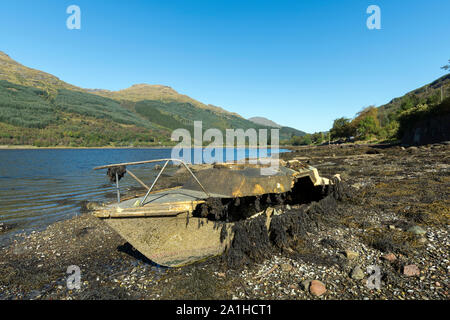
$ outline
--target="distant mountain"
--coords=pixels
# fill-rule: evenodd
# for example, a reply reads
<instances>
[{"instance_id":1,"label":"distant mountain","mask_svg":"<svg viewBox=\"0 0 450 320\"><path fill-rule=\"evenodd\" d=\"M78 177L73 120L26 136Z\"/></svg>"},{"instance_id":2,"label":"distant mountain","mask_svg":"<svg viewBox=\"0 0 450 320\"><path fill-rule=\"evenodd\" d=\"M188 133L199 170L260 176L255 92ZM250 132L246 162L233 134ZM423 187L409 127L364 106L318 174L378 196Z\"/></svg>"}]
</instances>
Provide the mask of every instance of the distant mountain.
<instances>
[{"instance_id":1,"label":"distant mountain","mask_svg":"<svg viewBox=\"0 0 450 320\"><path fill-rule=\"evenodd\" d=\"M248 120L260 125L272 127L277 128L281 128L281 125L278 124L271 120L264 117L252 117L248 119Z\"/></svg>"},{"instance_id":2,"label":"distant mountain","mask_svg":"<svg viewBox=\"0 0 450 320\"><path fill-rule=\"evenodd\" d=\"M12 59L4 53L0 51L0 145L73 146L128 146L171 145L170 136L173 129L184 128L192 132L194 120L202 120L204 130L209 128L228 129L270 128L245 119L239 115L212 105L207 105L177 92L169 86L141 84L134 85L126 89L115 91L99 89L85 89L69 84L50 74L24 66ZM280 140L298 132L290 130L280 130Z\"/></svg>"},{"instance_id":3,"label":"distant mountain","mask_svg":"<svg viewBox=\"0 0 450 320\"><path fill-rule=\"evenodd\" d=\"M58 89L81 90L83 89L69 84L50 74L24 66L10 58L8 55L1 51L0 52L0 80L5 80L11 83L42 89L48 91L55 91Z\"/></svg>"},{"instance_id":4,"label":"distant mountain","mask_svg":"<svg viewBox=\"0 0 450 320\"><path fill-rule=\"evenodd\" d=\"M285 139L289 139L295 136L301 137L306 135L307 133L297 129L291 127L287 127L283 126L280 130L280 138L281 140Z\"/></svg>"},{"instance_id":5,"label":"distant mountain","mask_svg":"<svg viewBox=\"0 0 450 320\"><path fill-rule=\"evenodd\" d=\"M278 124L271 120L264 117L253 117L248 119L256 124L269 127L278 128L280 129L280 140L288 140L294 136L296 136L301 137L306 135L306 133L302 131L298 130L294 128L282 126Z\"/></svg>"},{"instance_id":6,"label":"distant mountain","mask_svg":"<svg viewBox=\"0 0 450 320\"><path fill-rule=\"evenodd\" d=\"M87 90L87 91L106 97L118 100L140 101L147 100L154 100L166 102L188 103L194 106L202 109L211 110L215 112L222 113L231 114L238 117L242 117L240 115L226 111L222 108L211 105L206 105L185 95L180 94L169 86L159 85L139 84L135 84L128 88L117 91L112 91L99 89L95 90Z\"/></svg>"}]
</instances>

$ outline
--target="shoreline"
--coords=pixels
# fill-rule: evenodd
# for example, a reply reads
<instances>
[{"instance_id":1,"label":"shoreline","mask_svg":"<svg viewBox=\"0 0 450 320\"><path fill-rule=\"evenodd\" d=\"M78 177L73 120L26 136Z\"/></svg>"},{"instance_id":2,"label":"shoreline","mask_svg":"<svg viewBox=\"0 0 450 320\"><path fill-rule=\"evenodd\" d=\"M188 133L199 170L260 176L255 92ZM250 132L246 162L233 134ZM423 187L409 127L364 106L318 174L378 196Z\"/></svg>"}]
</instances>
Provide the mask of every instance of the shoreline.
<instances>
[{"instance_id":1,"label":"shoreline","mask_svg":"<svg viewBox=\"0 0 450 320\"><path fill-rule=\"evenodd\" d=\"M44 147L40 147L25 145L0 145L0 150L66 150L70 149L72 150L95 149L171 149L177 146L160 146L138 147L129 146L125 147L114 147L110 146L94 147L74 147L62 146ZM295 147L293 146L263 147L258 146L254 147L242 146L237 146L235 147L223 147L223 149L235 148L258 149L265 149L263 148L272 149L276 148L281 149L286 149L291 150L290 148ZM204 147L201 149L205 149L209 147ZM176 147L181 149L183 147Z\"/></svg>"},{"instance_id":2,"label":"shoreline","mask_svg":"<svg viewBox=\"0 0 450 320\"><path fill-rule=\"evenodd\" d=\"M111 146L89 147L77 147L63 146L41 147L34 146L28 145L0 145L0 150L38 150L40 149L45 150L49 149L54 150L59 150L71 149L75 150L80 149L80 150L87 149L163 149L172 148L172 146L160 146L138 147L115 147Z\"/></svg>"},{"instance_id":3,"label":"shoreline","mask_svg":"<svg viewBox=\"0 0 450 320\"><path fill-rule=\"evenodd\" d=\"M445 157L450 149L448 145L436 144L416 147L341 146L304 148L294 148L293 152L285 153L280 158L286 161L297 158L306 160L326 178L339 172L349 192L347 198L334 202L316 202L323 210L309 217L317 227L296 235L297 239L282 250L273 247L265 259L249 260L247 264L235 268L227 265L226 258L221 256L181 268L162 268L143 257L103 222L88 213L52 224L45 230L15 238L12 244L0 249L0 299L224 299L360 300L365 299L386 300L449 300L447 269L450 251L448 245L448 199L446 190L450 182L447 174L448 162ZM69 265L81 266L82 283L80 290L67 290L65 273ZM368 275L363 272L370 265L379 266L383 275L380 290L371 290L366 285ZM319 281L325 286L326 292L318 297L307 290L312 280ZM283 214L295 218L299 212L298 208L281 207Z\"/></svg>"}]
</instances>

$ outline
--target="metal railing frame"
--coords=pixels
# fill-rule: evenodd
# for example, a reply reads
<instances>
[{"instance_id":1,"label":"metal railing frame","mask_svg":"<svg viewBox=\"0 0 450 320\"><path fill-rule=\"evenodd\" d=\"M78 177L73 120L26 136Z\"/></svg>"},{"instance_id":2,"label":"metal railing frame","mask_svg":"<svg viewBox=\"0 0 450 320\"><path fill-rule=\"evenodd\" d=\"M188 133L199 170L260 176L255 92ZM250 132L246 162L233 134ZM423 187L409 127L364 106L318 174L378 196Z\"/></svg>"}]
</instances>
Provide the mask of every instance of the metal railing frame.
<instances>
[{"instance_id":1,"label":"metal railing frame","mask_svg":"<svg viewBox=\"0 0 450 320\"><path fill-rule=\"evenodd\" d=\"M114 164L113 164L96 167L93 169L96 170L116 167L123 166L128 166L160 162L165 162L165 163L150 187L149 187L133 173L130 170L126 169L126 172L130 174L131 177L148 190L142 201L140 202L140 206L144 205L146 200L165 169L170 161L177 162L181 163L184 166L201 188L208 198L210 197L210 194L204 187L185 162L179 159L173 158L169 158L167 159L158 159L143 161ZM116 180L117 198L119 204L120 202L120 196L119 181L117 171L116 173Z\"/></svg>"}]
</instances>

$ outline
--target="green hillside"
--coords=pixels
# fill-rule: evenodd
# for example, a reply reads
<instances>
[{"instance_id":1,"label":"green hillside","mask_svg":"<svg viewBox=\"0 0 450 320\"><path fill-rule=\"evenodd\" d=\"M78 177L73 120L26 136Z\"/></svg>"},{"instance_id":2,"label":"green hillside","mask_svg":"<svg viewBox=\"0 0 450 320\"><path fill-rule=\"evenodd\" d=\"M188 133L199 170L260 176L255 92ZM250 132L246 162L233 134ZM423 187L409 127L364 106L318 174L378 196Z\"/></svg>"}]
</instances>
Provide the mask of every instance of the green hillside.
<instances>
[{"instance_id":1,"label":"green hillside","mask_svg":"<svg viewBox=\"0 0 450 320\"><path fill-rule=\"evenodd\" d=\"M269 128L254 123L219 107L207 105L179 93L168 86L139 84L123 90L117 91L83 89L66 83L51 75L19 64L0 51L0 145L70 146L143 146L174 145L169 136L174 129L185 128L192 132L194 120L202 120L204 130L211 128L217 128L223 131L230 129ZM280 130L280 139L285 139L303 132L285 127Z\"/></svg>"},{"instance_id":2,"label":"green hillside","mask_svg":"<svg viewBox=\"0 0 450 320\"><path fill-rule=\"evenodd\" d=\"M379 107L371 106L365 108L356 114L353 119L341 118L335 120L333 126L330 131L331 135L331 139L347 139L352 136L356 140L371 140L375 141L396 140L401 139L405 131L410 129L416 124L414 119L418 117L423 120L427 117L434 117L437 109L443 115L447 116L448 108L443 108L439 107L444 99L450 97L450 74L447 74L428 84L419 88L409 92L402 96L394 99L388 103Z\"/></svg>"},{"instance_id":3,"label":"green hillside","mask_svg":"<svg viewBox=\"0 0 450 320\"><path fill-rule=\"evenodd\" d=\"M55 122L57 118L54 107L49 100L47 95L43 90L36 88L22 86L10 83L4 80L0 80L0 122L2 122L21 127L36 128L44 128L51 123Z\"/></svg>"},{"instance_id":4,"label":"green hillside","mask_svg":"<svg viewBox=\"0 0 450 320\"><path fill-rule=\"evenodd\" d=\"M291 127L282 126L276 123L269 119L262 117L253 117L248 119L250 121L256 124L260 125L264 127L269 127L276 128L280 129L279 133L280 137L280 141L288 141L293 138L298 137L302 137L306 135L306 133L304 132Z\"/></svg>"},{"instance_id":5,"label":"green hillside","mask_svg":"<svg viewBox=\"0 0 450 320\"><path fill-rule=\"evenodd\" d=\"M448 139L448 127L445 123L449 118L448 98L450 97L450 73L424 86L411 91L400 97L395 98L388 103L379 107L371 106L363 108L352 119L343 117L334 120L333 127L327 132L318 132L301 136L295 136L284 142L285 144L300 145L320 144L339 141L370 141L374 142L389 141L402 141L408 144L421 133L420 142L429 143Z\"/></svg>"},{"instance_id":6,"label":"green hillside","mask_svg":"<svg viewBox=\"0 0 450 320\"><path fill-rule=\"evenodd\" d=\"M280 128L280 140L287 139L294 137L302 137L306 135L307 133L304 132L291 127L286 127L284 126Z\"/></svg>"},{"instance_id":7,"label":"green hillside","mask_svg":"<svg viewBox=\"0 0 450 320\"><path fill-rule=\"evenodd\" d=\"M41 71L26 67L10 58L8 55L0 51L0 80L5 80L11 83L41 89L49 94L54 93L59 89L82 90L82 89L69 84L50 74Z\"/></svg>"},{"instance_id":8,"label":"green hillside","mask_svg":"<svg viewBox=\"0 0 450 320\"><path fill-rule=\"evenodd\" d=\"M445 97L450 97L450 73L441 77L427 85L409 92L403 96L393 99L388 103L379 107L379 118L382 126L388 125L390 121L398 119L399 115L403 112L420 105L435 105L441 102L441 94Z\"/></svg>"}]
</instances>

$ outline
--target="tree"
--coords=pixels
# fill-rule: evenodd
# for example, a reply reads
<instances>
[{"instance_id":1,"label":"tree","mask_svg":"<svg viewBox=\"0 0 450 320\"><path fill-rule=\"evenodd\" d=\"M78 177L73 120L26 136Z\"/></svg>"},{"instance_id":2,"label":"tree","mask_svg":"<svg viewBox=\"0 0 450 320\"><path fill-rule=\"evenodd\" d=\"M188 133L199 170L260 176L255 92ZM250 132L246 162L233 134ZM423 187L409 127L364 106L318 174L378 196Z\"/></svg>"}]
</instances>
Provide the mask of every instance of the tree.
<instances>
[{"instance_id":1,"label":"tree","mask_svg":"<svg viewBox=\"0 0 450 320\"><path fill-rule=\"evenodd\" d=\"M322 132L317 132L313 134L312 135L311 137L312 143L316 144L320 144L322 143L324 139L323 134Z\"/></svg>"},{"instance_id":2,"label":"tree","mask_svg":"<svg viewBox=\"0 0 450 320\"><path fill-rule=\"evenodd\" d=\"M450 71L450 59L448 60L449 64L442 66L441 69L448 71Z\"/></svg>"},{"instance_id":3,"label":"tree","mask_svg":"<svg viewBox=\"0 0 450 320\"><path fill-rule=\"evenodd\" d=\"M377 135L379 131L379 124L378 126L376 120L374 117L370 116L366 116L361 120L359 121L357 131L359 137L363 139L367 139L374 135Z\"/></svg>"},{"instance_id":4,"label":"tree","mask_svg":"<svg viewBox=\"0 0 450 320\"><path fill-rule=\"evenodd\" d=\"M304 145L308 145L312 144L311 135L309 134L306 135L301 137L297 136L292 137L290 141L290 144L296 146Z\"/></svg>"},{"instance_id":5,"label":"tree","mask_svg":"<svg viewBox=\"0 0 450 320\"><path fill-rule=\"evenodd\" d=\"M364 108L359 112L357 113L356 118L351 122L356 129L356 134L358 138L363 139L367 139L373 136L377 136L380 130L380 124L378 112L378 108L374 106L371 106Z\"/></svg>"},{"instance_id":6,"label":"tree","mask_svg":"<svg viewBox=\"0 0 450 320\"><path fill-rule=\"evenodd\" d=\"M362 109L362 110L357 113L355 118L352 122L355 127L357 127L359 126L359 122L367 117L372 117L378 126L379 126L379 122L378 117L379 119L378 112L378 108L377 108L374 106L369 106Z\"/></svg>"},{"instance_id":7,"label":"tree","mask_svg":"<svg viewBox=\"0 0 450 320\"><path fill-rule=\"evenodd\" d=\"M354 135L355 131L354 127L351 122L348 118L343 117L335 120L334 121L332 129L330 130L331 138L335 139L336 138L346 138L350 137Z\"/></svg>"}]
</instances>

